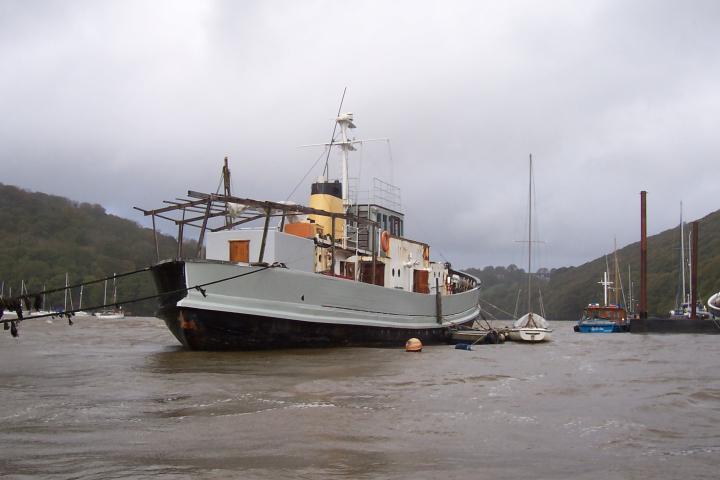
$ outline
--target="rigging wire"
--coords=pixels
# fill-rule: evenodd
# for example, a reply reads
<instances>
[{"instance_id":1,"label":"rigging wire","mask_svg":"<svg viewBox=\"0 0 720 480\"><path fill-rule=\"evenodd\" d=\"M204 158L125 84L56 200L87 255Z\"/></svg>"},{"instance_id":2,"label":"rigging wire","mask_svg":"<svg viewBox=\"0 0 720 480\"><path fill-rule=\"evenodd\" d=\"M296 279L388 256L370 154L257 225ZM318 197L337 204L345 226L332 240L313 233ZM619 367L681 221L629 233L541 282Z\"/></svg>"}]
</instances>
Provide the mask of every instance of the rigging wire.
<instances>
[{"instance_id":1,"label":"rigging wire","mask_svg":"<svg viewBox=\"0 0 720 480\"><path fill-rule=\"evenodd\" d=\"M274 263L270 265L265 264L258 269L204 283L173 290L153 295L101 305L84 308L87 310L96 310L120 305L123 304L135 303L190 291L191 290L198 290L204 297L208 295L203 287L205 287L224 282L259 272L268 269L282 266L283 264ZM32 316L13 319L0 319L0 323L4 324L48 317L68 317L69 320L79 309ZM126 273L120 275L125 276L135 273L139 273L152 267L148 267L145 269ZM97 283L97 281L93 281L88 283Z\"/></svg>"},{"instance_id":2,"label":"rigging wire","mask_svg":"<svg viewBox=\"0 0 720 480\"><path fill-rule=\"evenodd\" d=\"M330 151L330 147L325 147L325 149L319 156L310 168L298 183L284 201L288 201L295 193L300 186L305 180L312 170L314 169L325 153L326 150Z\"/></svg>"},{"instance_id":3,"label":"rigging wire","mask_svg":"<svg viewBox=\"0 0 720 480\"><path fill-rule=\"evenodd\" d=\"M337 119L340 115L342 108L347 89L347 87L345 87L343 92L338 110L336 117L336 121L334 122L333 131L331 136L330 147L331 147L335 140L335 136L337 128ZM328 150L324 168L323 173L327 179L329 176L328 165L331 148L328 148ZM345 185L344 188L348 188Z\"/></svg>"},{"instance_id":4,"label":"rigging wire","mask_svg":"<svg viewBox=\"0 0 720 480\"><path fill-rule=\"evenodd\" d=\"M479 299L479 301L488 305L494 308L500 312L510 316L510 317L514 317L513 316L510 312L508 312L497 306L485 300L481 299Z\"/></svg>"}]
</instances>

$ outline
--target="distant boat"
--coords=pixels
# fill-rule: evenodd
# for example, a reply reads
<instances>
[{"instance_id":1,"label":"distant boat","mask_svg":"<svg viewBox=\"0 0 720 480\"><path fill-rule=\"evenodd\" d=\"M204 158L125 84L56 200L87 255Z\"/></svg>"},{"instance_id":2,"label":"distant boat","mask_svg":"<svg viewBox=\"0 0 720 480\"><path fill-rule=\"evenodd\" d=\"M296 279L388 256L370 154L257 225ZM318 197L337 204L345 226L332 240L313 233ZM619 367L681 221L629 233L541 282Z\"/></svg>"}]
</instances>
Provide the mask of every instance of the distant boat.
<instances>
[{"instance_id":1,"label":"distant boat","mask_svg":"<svg viewBox=\"0 0 720 480\"><path fill-rule=\"evenodd\" d=\"M686 261L685 254L685 242L684 225L682 213L682 201L680 205L681 210L680 217L680 263L681 291L677 298L681 299L678 306L669 311L671 319L681 319L690 318L692 314L691 302L692 294L692 284L688 292L686 285L686 272L689 268ZM699 319L709 319L713 316L705 307L700 300L696 304L696 317ZM688 257L692 258L692 251L691 242L688 240L688 249L689 247ZM690 241L692 233L690 231Z\"/></svg>"},{"instance_id":2,"label":"distant boat","mask_svg":"<svg viewBox=\"0 0 720 480\"><path fill-rule=\"evenodd\" d=\"M78 309L74 314L79 317L86 316L90 316L90 313L87 312L82 310L82 305L83 293L84 285L81 285L80 288Z\"/></svg>"},{"instance_id":3,"label":"distant boat","mask_svg":"<svg viewBox=\"0 0 720 480\"><path fill-rule=\"evenodd\" d=\"M615 249L615 276L616 282L609 281L608 270L604 272L603 279L599 282L603 287L603 304L595 303L589 304L583 311L582 317L574 327L574 332L587 333L616 333L629 331L629 322L627 313L624 307L620 305L618 292L619 286L614 284L618 283L620 278L616 252ZM608 289L612 285L615 291L615 304L610 304L608 298Z\"/></svg>"},{"instance_id":4,"label":"distant boat","mask_svg":"<svg viewBox=\"0 0 720 480\"><path fill-rule=\"evenodd\" d=\"M121 319L125 317L125 314L121 306L114 309L106 309L101 311L94 314L96 318L103 319ZM117 305L117 286L115 274L113 276L113 303ZM105 284L103 301L103 305L107 305L107 280L105 280Z\"/></svg>"},{"instance_id":5,"label":"distant boat","mask_svg":"<svg viewBox=\"0 0 720 480\"><path fill-rule=\"evenodd\" d=\"M528 234L528 313L514 322L513 327L509 329L508 333L509 339L513 341L534 342L541 342L550 340L550 333L552 332L546 319L542 316L532 311L532 269L531 271L532 244L532 155L530 155L529 166L529 203L528 207L529 211Z\"/></svg>"},{"instance_id":6,"label":"distant boat","mask_svg":"<svg viewBox=\"0 0 720 480\"><path fill-rule=\"evenodd\" d=\"M629 331L629 325L626 312L624 308L620 306L611 304L612 305L589 304L584 310L582 318L574 328L575 332L586 333L612 333L625 332Z\"/></svg>"}]
</instances>

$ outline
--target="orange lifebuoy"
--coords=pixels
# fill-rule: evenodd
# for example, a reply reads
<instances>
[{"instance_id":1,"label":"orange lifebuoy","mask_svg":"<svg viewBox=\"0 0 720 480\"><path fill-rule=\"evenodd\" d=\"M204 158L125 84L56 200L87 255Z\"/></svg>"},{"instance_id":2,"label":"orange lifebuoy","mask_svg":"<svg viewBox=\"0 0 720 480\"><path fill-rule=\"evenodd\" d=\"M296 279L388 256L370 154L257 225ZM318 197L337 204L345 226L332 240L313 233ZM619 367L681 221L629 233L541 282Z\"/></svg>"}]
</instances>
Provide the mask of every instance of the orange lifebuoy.
<instances>
[{"instance_id":1,"label":"orange lifebuoy","mask_svg":"<svg viewBox=\"0 0 720 480\"><path fill-rule=\"evenodd\" d=\"M389 240L390 234L386 231L382 231L380 238L381 247L383 251L387 253L389 249Z\"/></svg>"}]
</instances>

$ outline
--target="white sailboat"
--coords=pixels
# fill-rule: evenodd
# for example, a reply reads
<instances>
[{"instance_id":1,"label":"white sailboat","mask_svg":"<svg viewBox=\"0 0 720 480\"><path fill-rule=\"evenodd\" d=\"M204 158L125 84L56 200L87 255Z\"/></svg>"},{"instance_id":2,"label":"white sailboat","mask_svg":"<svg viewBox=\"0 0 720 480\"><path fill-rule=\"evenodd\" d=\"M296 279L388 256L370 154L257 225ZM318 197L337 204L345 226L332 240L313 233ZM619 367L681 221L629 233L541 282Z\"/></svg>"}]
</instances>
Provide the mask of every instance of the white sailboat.
<instances>
[{"instance_id":1,"label":"white sailboat","mask_svg":"<svg viewBox=\"0 0 720 480\"><path fill-rule=\"evenodd\" d=\"M529 201L528 234L528 313L517 319L509 330L508 334L510 340L514 341L531 342L536 343L550 340L550 333L552 332L546 319L538 313L533 312L532 307L532 272L531 267L532 249L532 156L530 154L529 167Z\"/></svg>"},{"instance_id":2,"label":"white sailboat","mask_svg":"<svg viewBox=\"0 0 720 480\"><path fill-rule=\"evenodd\" d=\"M79 298L79 302L78 309L75 313L75 316L82 317L91 315L87 312L82 310L82 304L84 285L80 286Z\"/></svg>"},{"instance_id":3,"label":"white sailboat","mask_svg":"<svg viewBox=\"0 0 720 480\"><path fill-rule=\"evenodd\" d=\"M121 319L125 317L124 311L121 306L114 309L109 309L103 310L94 314L97 318L104 319ZM113 303L116 304L117 302L117 286L115 277L115 273L113 276ZM103 301L103 305L107 305L107 280L105 280L105 284Z\"/></svg>"}]
</instances>

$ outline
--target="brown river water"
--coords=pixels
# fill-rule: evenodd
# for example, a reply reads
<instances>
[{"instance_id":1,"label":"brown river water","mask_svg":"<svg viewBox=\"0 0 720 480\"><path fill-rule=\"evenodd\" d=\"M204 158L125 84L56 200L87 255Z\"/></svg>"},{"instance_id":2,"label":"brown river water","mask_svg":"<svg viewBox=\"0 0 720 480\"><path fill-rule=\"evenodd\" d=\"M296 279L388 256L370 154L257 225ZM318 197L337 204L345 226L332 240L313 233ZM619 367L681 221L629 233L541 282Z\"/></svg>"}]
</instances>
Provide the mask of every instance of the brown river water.
<instances>
[{"instance_id":1,"label":"brown river water","mask_svg":"<svg viewBox=\"0 0 720 480\"><path fill-rule=\"evenodd\" d=\"M242 478L247 479L320 478L385 479L486 478L579 479L718 478L720 470L720 336L678 335L574 334L571 322L553 322L554 342L539 345L513 344L475 346L473 351L456 350L451 346L426 347L420 355L399 349L349 348L217 353L184 351L157 318L144 318L104 321L87 318L70 327L65 322L25 321L18 340L0 330L0 478Z\"/></svg>"}]
</instances>

